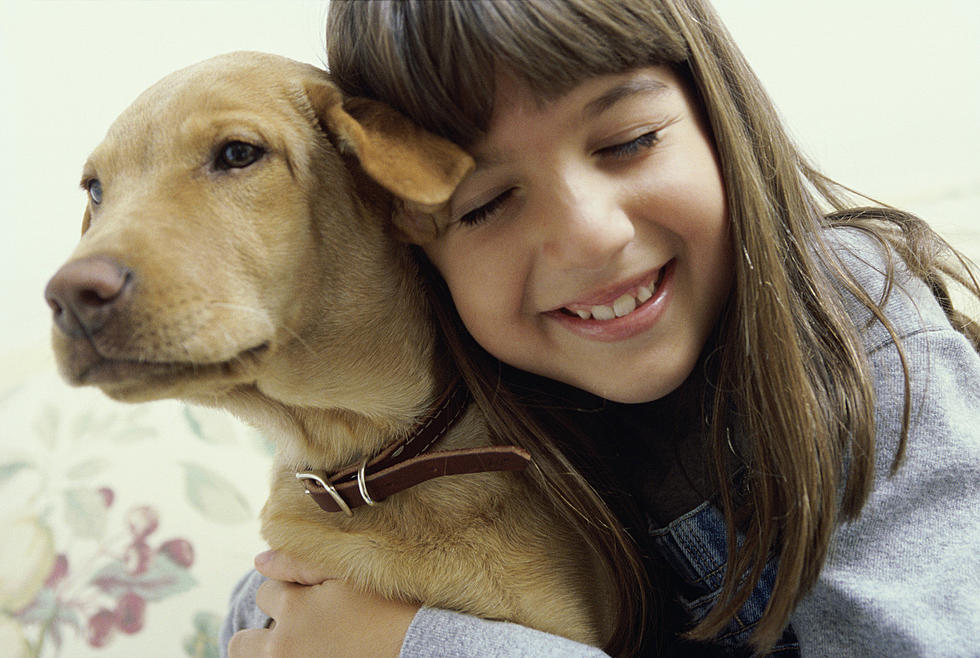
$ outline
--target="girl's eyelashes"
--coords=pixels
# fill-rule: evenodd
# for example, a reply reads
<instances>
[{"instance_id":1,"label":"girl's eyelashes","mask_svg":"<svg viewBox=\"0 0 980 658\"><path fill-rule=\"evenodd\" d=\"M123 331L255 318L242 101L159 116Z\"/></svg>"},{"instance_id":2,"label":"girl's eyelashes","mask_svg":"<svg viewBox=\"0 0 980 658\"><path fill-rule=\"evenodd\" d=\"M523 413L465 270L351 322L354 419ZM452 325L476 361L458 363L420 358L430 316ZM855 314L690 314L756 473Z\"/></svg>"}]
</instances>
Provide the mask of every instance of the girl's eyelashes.
<instances>
[{"instance_id":1,"label":"girl's eyelashes","mask_svg":"<svg viewBox=\"0 0 980 658\"><path fill-rule=\"evenodd\" d=\"M659 139L659 131L655 130L642 134L634 139L626 142L598 149L595 154L617 158L628 158L636 155L642 151L647 149L654 145Z\"/></svg>"},{"instance_id":2,"label":"girl's eyelashes","mask_svg":"<svg viewBox=\"0 0 980 658\"><path fill-rule=\"evenodd\" d=\"M660 140L659 130L651 130L625 142L597 149L594 154L601 157L625 160L638 155L650 148ZM458 223L465 226L474 226L490 220L498 214L517 189L512 187L499 194L487 202L465 213L458 218Z\"/></svg>"},{"instance_id":3,"label":"girl's eyelashes","mask_svg":"<svg viewBox=\"0 0 980 658\"><path fill-rule=\"evenodd\" d=\"M495 197L488 202L462 215L458 220L461 225L472 226L487 221L497 214L505 202L510 198L514 191L514 188L510 188Z\"/></svg>"}]
</instances>

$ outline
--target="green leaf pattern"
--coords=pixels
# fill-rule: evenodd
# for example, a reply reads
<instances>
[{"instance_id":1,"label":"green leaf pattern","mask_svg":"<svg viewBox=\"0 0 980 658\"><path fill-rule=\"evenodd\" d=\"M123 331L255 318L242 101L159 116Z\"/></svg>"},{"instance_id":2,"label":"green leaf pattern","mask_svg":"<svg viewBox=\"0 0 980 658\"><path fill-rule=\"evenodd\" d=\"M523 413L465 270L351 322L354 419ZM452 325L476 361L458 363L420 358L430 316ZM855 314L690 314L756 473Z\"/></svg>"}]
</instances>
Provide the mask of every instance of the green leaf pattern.
<instances>
[{"instance_id":1,"label":"green leaf pattern","mask_svg":"<svg viewBox=\"0 0 980 658\"><path fill-rule=\"evenodd\" d=\"M98 540L104 536L107 528L108 510L103 497L98 491L90 488L79 487L65 491L63 508L65 524L70 528L77 537Z\"/></svg>"},{"instance_id":2,"label":"green leaf pattern","mask_svg":"<svg viewBox=\"0 0 980 658\"><path fill-rule=\"evenodd\" d=\"M252 518L253 514L246 499L233 482L211 469L197 464L182 463L185 473L185 489L188 500L200 513L210 520L222 524L233 524L240 523Z\"/></svg>"}]
</instances>

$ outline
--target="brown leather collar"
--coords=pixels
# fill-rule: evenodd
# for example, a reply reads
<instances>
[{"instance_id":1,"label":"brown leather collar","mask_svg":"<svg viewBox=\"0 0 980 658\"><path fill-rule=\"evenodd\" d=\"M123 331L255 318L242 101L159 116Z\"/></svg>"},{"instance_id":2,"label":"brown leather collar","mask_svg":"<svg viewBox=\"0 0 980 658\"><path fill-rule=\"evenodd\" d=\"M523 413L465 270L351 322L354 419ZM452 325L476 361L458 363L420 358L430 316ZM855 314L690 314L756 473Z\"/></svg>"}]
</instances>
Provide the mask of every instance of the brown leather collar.
<instances>
[{"instance_id":1,"label":"brown leather collar","mask_svg":"<svg viewBox=\"0 0 980 658\"><path fill-rule=\"evenodd\" d=\"M331 474L309 471L296 473L296 477L304 482L307 492L324 511L352 514L351 510L364 505L373 505L389 496L428 480L442 476L497 471L517 471L525 469L531 460L526 450L512 446L493 446L428 453L427 450L448 432L464 413L470 400L469 392L464 385L456 384L448 390L407 438L391 446L371 460L365 459L359 464Z\"/></svg>"}]
</instances>

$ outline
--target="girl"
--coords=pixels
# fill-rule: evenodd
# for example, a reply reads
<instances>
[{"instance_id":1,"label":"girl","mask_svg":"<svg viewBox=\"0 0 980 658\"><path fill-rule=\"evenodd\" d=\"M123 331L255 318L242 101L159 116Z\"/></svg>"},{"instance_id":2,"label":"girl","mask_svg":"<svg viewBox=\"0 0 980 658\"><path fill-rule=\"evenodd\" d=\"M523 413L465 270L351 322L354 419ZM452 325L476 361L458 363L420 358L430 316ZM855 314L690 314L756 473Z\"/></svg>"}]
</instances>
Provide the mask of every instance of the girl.
<instances>
[{"instance_id":1,"label":"girl","mask_svg":"<svg viewBox=\"0 0 980 658\"><path fill-rule=\"evenodd\" d=\"M542 487L561 503L618 579L620 629L605 650L612 654L716 652L722 656L777 652L808 655L963 655L973 653L980 624L980 418L980 328L952 306L948 283L980 295L968 265L920 220L888 207L857 207L849 194L812 168L786 137L771 104L710 6L701 0L526 0L522 2L333 2L327 25L330 70L347 94L377 98L474 153L478 168L453 195L450 225L423 249L440 322L468 384L502 441L532 450ZM284 646L410 655L590 655L591 649L515 627L366 597L346 588L327 578L276 554L256 563L270 580L251 602L259 577L248 579L239 592L225 634L275 618L275 629L239 633L230 648L251 656L260 646Z\"/></svg>"}]
</instances>

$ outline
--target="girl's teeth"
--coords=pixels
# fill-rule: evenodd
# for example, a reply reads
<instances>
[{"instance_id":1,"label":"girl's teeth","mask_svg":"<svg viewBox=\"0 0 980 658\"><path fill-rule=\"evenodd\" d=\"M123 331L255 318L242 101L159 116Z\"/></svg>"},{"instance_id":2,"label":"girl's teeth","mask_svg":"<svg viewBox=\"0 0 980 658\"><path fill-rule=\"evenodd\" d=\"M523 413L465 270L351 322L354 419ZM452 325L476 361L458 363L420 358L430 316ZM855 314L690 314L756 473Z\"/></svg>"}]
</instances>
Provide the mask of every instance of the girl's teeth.
<instances>
[{"instance_id":1,"label":"girl's teeth","mask_svg":"<svg viewBox=\"0 0 980 658\"><path fill-rule=\"evenodd\" d=\"M613 307L614 312L616 317L622 317L634 311L637 305L637 299L630 294L626 294L615 300Z\"/></svg>"},{"instance_id":2,"label":"girl's teeth","mask_svg":"<svg viewBox=\"0 0 980 658\"><path fill-rule=\"evenodd\" d=\"M610 320L616 318L616 314L612 307L602 305L592 306L591 313L592 317L597 320Z\"/></svg>"},{"instance_id":3,"label":"girl's teeth","mask_svg":"<svg viewBox=\"0 0 980 658\"><path fill-rule=\"evenodd\" d=\"M592 319L599 320L610 320L630 314L641 304L651 299L656 288L656 280L648 286L640 286L637 290L636 295L625 294L615 300L612 306L604 305L593 306L588 310L575 310L574 313L584 320Z\"/></svg>"}]
</instances>

